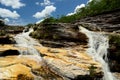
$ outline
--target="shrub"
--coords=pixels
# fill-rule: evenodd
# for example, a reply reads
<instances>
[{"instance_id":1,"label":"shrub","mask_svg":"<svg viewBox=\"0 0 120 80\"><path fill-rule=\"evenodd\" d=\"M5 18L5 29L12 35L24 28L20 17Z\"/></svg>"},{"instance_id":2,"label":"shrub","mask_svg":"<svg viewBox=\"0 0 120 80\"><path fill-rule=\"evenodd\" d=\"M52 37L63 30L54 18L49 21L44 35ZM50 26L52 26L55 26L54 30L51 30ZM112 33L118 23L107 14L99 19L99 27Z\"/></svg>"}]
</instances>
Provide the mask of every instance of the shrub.
<instances>
[{"instance_id":1,"label":"shrub","mask_svg":"<svg viewBox=\"0 0 120 80\"><path fill-rule=\"evenodd\" d=\"M91 77L95 77L96 73L95 69L96 71L96 67L93 65L92 64L89 68L90 75Z\"/></svg>"},{"instance_id":2,"label":"shrub","mask_svg":"<svg viewBox=\"0 0 120 80\"><path fill-rule=\"evenodd\" d=\"M6 32L4 30L0 30L0 36L5 36Z\"/></svg>"},{"instance_id":3,"label":"shrub","mask_svg":"<svg viewBox=\"0 0 120 80\"><path fill-rule=\"evenodd\" d=\"M109 44L112 44L116 46L120 46L120 35L118 34L113 34L109 36Z\"/></svg>"}]
</instances>

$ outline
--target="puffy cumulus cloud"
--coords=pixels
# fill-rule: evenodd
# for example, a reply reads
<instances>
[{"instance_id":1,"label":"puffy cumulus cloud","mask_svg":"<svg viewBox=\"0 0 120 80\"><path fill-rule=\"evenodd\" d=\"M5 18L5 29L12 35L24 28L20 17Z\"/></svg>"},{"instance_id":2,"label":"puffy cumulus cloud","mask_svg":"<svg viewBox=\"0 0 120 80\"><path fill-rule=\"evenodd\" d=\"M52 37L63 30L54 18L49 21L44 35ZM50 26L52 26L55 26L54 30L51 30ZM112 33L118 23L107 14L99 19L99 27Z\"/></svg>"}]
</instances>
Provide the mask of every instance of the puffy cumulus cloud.
<instances>
[{"instance_id":1,"label":"puffy cumulus cloud","mask_svg":"<svg viewBox=\"0 0 120 80\"><path fill-rule=\"evenodd\" d=\"M70 16L75 14L75 12L71 13L68 13L67 16Z\"/></svg>"},{"instance_id":2,"label":"puffy cumulus cloud","mask_svg":"<svg viewBox=\"0 0 120 80\"><path fill-rule=\"evenodd\" d=\"M13 11L13 12L9 10L4 8L0 8L0 16L4 18L9 18L16 19L20 17L20 15L15 11Z\"/></svg>"},{"instance_id":3,"label":"puffy cumulus cloud","mask_svg":"<svg viewBox=\"0 0 120 80\"><path fill-rule=\"evenodd\" d=\"M56 10L56 6L55 8L52 4L51 6L46 6L45 9L40 12L37 12L32 16L36 18L41 18L46 17L50 15L52 15L50 14Z\"/></svg>"},{"instance_id":4,"label":"puffy cumulus cloud","mask_svg":"<svg viewBox=\"0 0 120 80\"><path fill-rule=\"evenodd\" d=\"M19 8L23 6L25 6L25 4L21 3L20 0L0 0L0 3L6 6L10 6L14 9Z\"/></svg>"},{"instance_id":5,"label":"puffy cumulus cloud","mask_svg":"<svg viewBox=\"0 0 120 80\"><path fill-rule=\"evenodd\" d=\"M74 10L74 12L70 13L67 14L67 16L73 15L74 14L81 8L85 7L85 4L80 4L79 6L78 4Z\"/></svg>"},{"instance_id":6,"label":"puffy cumulus cloud","mask_svg":"<svg viewBox=\"0 0 120 80\"><path fill-rule=\"evenodd\" d=\"M76 6L76 7L74 11L75 12L76 12L81 8L85 7L85 4L83 4Z\"/></svg>"},{"instance_id":7,"label":"puffy cumulus cloud","mask_svg":"<svg viewBox=\"0 0 120 80\"><path fill-rule=\"evenodd\" d=\"M49 1L51 0L44 0L44 2L39 4L42 6L47 6L55 4Z\"/></svg>"}]
</instances>

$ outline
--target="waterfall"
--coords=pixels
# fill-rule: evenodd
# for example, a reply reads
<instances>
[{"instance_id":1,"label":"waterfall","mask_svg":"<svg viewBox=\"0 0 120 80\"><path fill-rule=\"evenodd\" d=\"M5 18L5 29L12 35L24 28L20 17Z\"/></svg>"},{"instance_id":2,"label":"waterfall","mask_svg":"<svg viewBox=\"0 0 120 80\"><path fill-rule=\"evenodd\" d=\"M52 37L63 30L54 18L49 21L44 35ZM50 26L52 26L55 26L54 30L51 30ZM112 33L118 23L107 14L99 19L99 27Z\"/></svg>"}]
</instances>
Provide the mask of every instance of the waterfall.
<instances>
[{"instance_id":1,"label":"waterfall","mask_svg":"<svg viewBox=\"0 0 120 80\"><path fill-rule=\"evenodd\" d=\"M35 60L40 62L41 60L42 62L42 59L39 52L33 47L36 46L41 46L39 43L29 36L29 35L33 30L34 29L29 29L29 31L27 32L23 31L23 32L15 36L14 38L16 42L16 45L14 45L20 48L19 53L20 51L21 55L32 55L31 59L32 58L37 59ZM24 50L24 48L25 48L25 49Z\"/></svg>"},{"instance_id":2,"label":"waterfall","mask_svg":"<svg viewBox=\"0 0 120 80\"><path fill-rule=\"evenodd\" d=\"M93 57L93 59L101 63L102 65L102 69L104 73L104 75L103 80L117 80L115 78L110 71L108 65L107 50L109 46L108 42L109 40L108 41L108 36L104 34L101 32L102 33L94 32L90 31L86 29L81 26L79 28L80 32L81 32L85 34L86 34L86 35L89 39L88 43L88 47L89 47L87 51L88 54Z\"/></svg>"}]
</instances>

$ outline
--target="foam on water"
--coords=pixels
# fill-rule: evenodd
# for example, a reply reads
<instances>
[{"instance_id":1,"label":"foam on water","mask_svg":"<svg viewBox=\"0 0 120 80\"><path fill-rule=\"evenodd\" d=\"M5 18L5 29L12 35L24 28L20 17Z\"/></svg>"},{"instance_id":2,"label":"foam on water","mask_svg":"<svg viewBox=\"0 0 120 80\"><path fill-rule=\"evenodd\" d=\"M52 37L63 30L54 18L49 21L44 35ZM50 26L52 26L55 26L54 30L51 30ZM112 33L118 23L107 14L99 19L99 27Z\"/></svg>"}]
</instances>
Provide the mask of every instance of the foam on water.
<instances>
[{"instance_id":1,"label":"foam on water","mask_svg":"<svg viewBox=\"0 0 120 80\"><path fill-rule=\"evenodd\" d=\"M99 61L102 65L102 67L104 74L103 80L117 80L115 78L110 71L108 65L108 63L107 52L108 54L107 50L109 47L109 43L108 36L103 33L93 32L86 29L81 26L79 28L80 32L85 33L83 34L87 34L85 35L89 38L88 45L89 47L87 51L88 54L93 57L94 60Z\"/></svg>"},{"instance_id":2,"label":"foam on water","mask_svg":"<svg viewBox=\"0 0 120 80\"><path fill-rule=\"evenodd\" d=\"M14 38L17 44L15 46L22 48L18 51L22 54L20 55L33 55L34 56L33 59L35 56L35 60L36 58L38 62L38 60L41 61L42 59L39 52L33 47L36 46L41 46L38 42L29 36L29 34L34 30L32 29L31 29L27 32L22 31L24 32L22 33L21 33L15 36ZM21 49L24 48L26 49Z\"/></svg>"}]
</instances>

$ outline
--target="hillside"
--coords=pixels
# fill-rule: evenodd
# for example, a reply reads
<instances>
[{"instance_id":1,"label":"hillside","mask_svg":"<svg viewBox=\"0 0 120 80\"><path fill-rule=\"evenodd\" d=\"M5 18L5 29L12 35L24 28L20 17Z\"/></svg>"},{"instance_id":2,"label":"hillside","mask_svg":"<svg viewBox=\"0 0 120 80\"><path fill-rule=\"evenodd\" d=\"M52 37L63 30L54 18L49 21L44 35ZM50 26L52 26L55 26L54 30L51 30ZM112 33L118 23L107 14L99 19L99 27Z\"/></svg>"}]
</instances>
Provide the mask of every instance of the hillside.
<instances>
[{"instance_id":1,"label":"hillside","mask_svg":"<svg viewBox=\"0 0 120 80\"><path fill-rule=\"evenodd\" d=\"M0 25L0 79L15 80L120 80L120 8L119 3L120 5L120 0L92 0L91 2L87 3L85 7L78 9L76 13L72 15L62 16L58 18L50 17L44 19L41 23L35 24L28 24L26 29L22 26L12 26L6 25L1 20Z\"/></svg>"},{"instance_id":2,"label":"hillside","mask_svg":"<svg viewBox=\"0 0 120 80\"><path fill-rule=\"evenodd\" d=\"M67 15L63 15L57 18L51 17L48 18L43 21L43 23L59 23L60 22L65 23L69 23L74 22L83 18L89 17L102 14L109 13L113 12L117 10L119 11L120 8L119 3L120 5L120 0L98 0L100 1L96 0L92 0L92 1L86 4L86 6L76 10L78 11L74 14L70 15L65 16Z\"/></svg>"},{"instance_id":3,"label":"hillside","mask_svg":"<svg viewBox=\"0 0 120 80\"><path fill-rule=\"evenodd\" d=\"M81 17L80 19L77 19L71 18L74 19L74 21L73 22L70 18L72 17L70 16L66 16L63 18L62 16L61 18L57 20L51 17L44 20L42 23L34 25L34 32L33 32L29 35L37 39L38 39L41 44L48 47L56 47L54 48L63 47L71 47L79 45L86 45L87 42L88 44L88 39L86 35L80 32L78 27L81 26L82 26L88 29L89 30L97 32L106 32L109 37L109 46L108 53L109 51L108 57L110 70L114 73L118 73L119 75L120 69L119 70L120 64L120 47L119 49L120 43L119 45L120 41L120 10L118 6L118 9L114 9L109 11L101 12L96 14L96 13L92 15L86 16ZM62 17L64 21L62 21L60 21L61 19ZM65 21L66 23L62 23ZM70 23L69 21L70 20Z\"/></svg>"}]
</instances>

